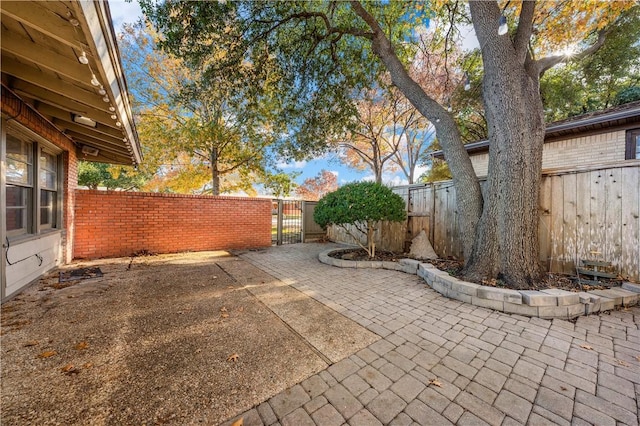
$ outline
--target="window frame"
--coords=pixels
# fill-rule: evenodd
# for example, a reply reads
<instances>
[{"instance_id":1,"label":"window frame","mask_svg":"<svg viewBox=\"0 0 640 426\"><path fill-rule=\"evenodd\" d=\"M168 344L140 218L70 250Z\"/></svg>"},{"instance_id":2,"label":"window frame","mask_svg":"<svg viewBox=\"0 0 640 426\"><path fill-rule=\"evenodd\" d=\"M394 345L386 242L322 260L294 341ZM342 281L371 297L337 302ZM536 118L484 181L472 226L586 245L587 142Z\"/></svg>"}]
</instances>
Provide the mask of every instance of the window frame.
<instances>
[{"instance_id":1,"label":"window frame","mask_svg":"<svg viewBox=\"0 0 640 426\"><path fill-rule=\"evenodd\" d=\"M31 157L30 172L31 186L28 186L30 192L26 209L26 227L13 230L6 229L7 223L7 213L8 207L5 199L4 207L5 213L4 223L1 224L5 232L6 237L12 240L20 240L33 238L52 231L61 231L63 226L63 219L64 161L63 150L22 126L3 126L3 141L4 139L3 155L7 158L6 139L11 138L29 145ZM51 160L55 174L53 187L41 183L43 171L54 171L42 166L41 153L45 153L51 156ZM51 208L48 213L52 216L50 223L41 224L42 207L41 202L41 194L44 190L52 194ZM8 188L12 186L24 186L11 181L6 176L7 169L5 167L2 182L3 188L2 195L6 198Z\"/></svg>"},{"instance_id":2,"label":"window frame","mask_svg":"<svg viewBox=\"0 0 640 426\"><path fill-rule=\"evenodd\" d=\"M626 131L625 157L625 160L633 160L640 159L640 151L637 144L637 138L640 137L640 128L631 129Z\"/></svg>"},{"instance_id":3,"label":"window frame","mask_svg":"<svg viewBox=\"0 0 640 426\"><path fill-rule=\"evenodd\" d=\"M8 206L7 200L5 198L5 228L8 237L28 235L33 233L34 223L34 195L36 183L36 179L34 172L36 160L34 154L34 147L35 143L15 135L7 133L5 137L5 155L7 163L7 169L5 172L5 192L5 197L8 196L8 187L16 187L27 191L26 204L24 207L17 207L13 208ZM30 156L30 161L26 161L14 160L26 164L28 176L27 184L15 181L11 181L7 173L8 169L9 155L7 148L9 138L14 139L22 144L27 146L27 151ZM16 209L24 210L23 223L22 227L14 229L10 229L6 228L9 209Z\"/></svg>"},{"instance_id":4,"label":"window frame","mask_svg":"<svg viewBox=\"0 0 640 426\"><path fill-rule=\"evenodd\" d=\"M38 218L37 225L40 230L53 229L58 229L60 225L57 219L58 217L59 204L60 172L60 155L52 152L45 147L39 144L38 149L38 195ZM42 224L42 211L44 207L42 204L42 193L47 193L51 194L51 206L48 213L51 218L49 222ZM41 172L54 172L54 178L53 187L49 187L45 185L41 185ZM53 169L48 169L41 164L40 155L45 154L51 156L53 167Z\"/></svg>"}]
</instances>

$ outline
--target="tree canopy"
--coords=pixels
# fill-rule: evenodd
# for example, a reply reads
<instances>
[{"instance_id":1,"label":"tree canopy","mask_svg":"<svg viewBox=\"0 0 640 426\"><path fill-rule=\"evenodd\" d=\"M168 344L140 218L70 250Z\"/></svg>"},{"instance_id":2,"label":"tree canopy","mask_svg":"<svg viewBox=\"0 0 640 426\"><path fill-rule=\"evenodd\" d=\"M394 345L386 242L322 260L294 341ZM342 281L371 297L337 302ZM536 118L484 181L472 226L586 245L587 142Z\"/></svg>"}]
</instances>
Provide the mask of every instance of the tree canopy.
<instances>
[{"instance_id":1,"label":"tree canopy","mask_svg":"<svg viewBox=\"0 0 640 426\"><path fill-rule=\"evenodd\" d=\"M119 190L130 191L139 190L145 187L148 177L129 166L111 165L103 163L99 163L83 161L78 161L78 185L87 187L94 190L104 188L108 190Z\"/></svg>"},{"instance_id":2,"label":"tree canopy","mask_svg":"<svg viewBox=\"0 0 640 426\"><path fill-rule=\"evenodd\" d=\"M616 105L640 99L640 95L631 95L635 89L640 92L640 6L636 6L621 14L616 25L607 33L607 42L596 52L589 56L553 69L549 70L541 80L541 88L547 121L551 122L593 111L605 109Z\"/></svg>"},{"instance_id":3,"label":"tree canopy","mask_svg":"<svg viewBox=\"0 0 640 426\"><path fill-rule=\"evenodd\" d=\"M337 177L335 173L322 169L315 178L307 178L301 185L296 188L296 195L307 201L317 201L327 194L338 189Z\"/></svg>"},{"instance_id":4,"label":"tree canopy","mask_svg":"<svg viewBox=\"0 0 640 426\"><path fill-rule=\"evenodd\" d=\"M137 127L145 150L145 168L156 175L149 188L157 191L188 192L196 191L216 194L237 190L253 191L252 183L267 181L279 172L273 166L274 162L268 151L276 144L280 133L275 124L274 116L279 113L279 102L268 87L270 68L255 69L250 62L242 62L227 70L225 74L206 79L204 69L190 66L186 61L170 53L160 51L156 44L163 38L149 26L140 23L125 27L119 41L138 123ZM260 79L261 85L243 84L252 79Z\"/></svg>"},{"instance_id":5,"label":"tree canopy","mask_svg":"<svg viewBox=\"0 0 640 426\"><path fill-rule=\"evenodd\" d=\"M327 141L348 133L356 113L351 101L354 94L375 86L385 76L434 127L454 181L465 262L465 276L477 280L499 277L510 286L524 289L543 277L537 238L539 185L545 126L542 100L540 94L540 78L546 71L563 62L585 58L601 48L620 13L634 6L632 2L567 1L550 2L472 1L468 3L440 0L430 3L390 1L380 2L293 1L289 2L246 1L230 2L199 2L177 1L157 3L147 0L141 2L144 10L163 37L159 44L170 53L203 70L203 79L214 83L221 74L242 78L233 71L247 61L256 70L271 70L268 86L273 88L283 108L273 117L283 130L279 153L296 158L315 155L327 149ZM482 71L475 83L480 86L490 144L488 184L482 192L464 145L460 124L439 87L458 87L462 84L448 72L440 85L426 85L410 72L410 65L418 50L417 39L424 27L433 21L442 41L429 47L429 52L444 56L444 69L458 67L454 54L448 61L459 24L472 22L480 47ZM263 77L255 73L241 83L251 86ZM506 32L498 29L503 13L509 25Z\"/></svg>"}]
</instances>

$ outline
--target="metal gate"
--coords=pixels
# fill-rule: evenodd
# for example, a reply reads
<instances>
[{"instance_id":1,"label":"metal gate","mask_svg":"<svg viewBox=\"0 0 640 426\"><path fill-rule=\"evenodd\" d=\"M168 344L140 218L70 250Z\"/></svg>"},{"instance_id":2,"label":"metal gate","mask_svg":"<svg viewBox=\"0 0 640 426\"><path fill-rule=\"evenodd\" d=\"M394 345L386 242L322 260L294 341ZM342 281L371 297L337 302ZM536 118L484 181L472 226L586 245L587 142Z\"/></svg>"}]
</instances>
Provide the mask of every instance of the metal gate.
<instances>
[{"instance_id":1,"label":"metal gate","mask_svg":"<svg viewBox=\"0 0 640 426\"><path fill-rule=\"evenodd\" d=\"M300 243L308 240L320 238L325 235L325 231L313 221L313 213L317 202L294 200L282 200L274 199L272 210L272 244L276 245Z\"/></svg>"},{"instance_id":2,"label":"metal gate","mask_svg":"<svg viewBox=\"0 0 640 426\"><path fill-rule=\"evenodd\" d=\"M278 244L276 245L299 243L303 241L303 201L291 200L273 200L272 217L272 244Z\"/></svg>"}]
</instances>

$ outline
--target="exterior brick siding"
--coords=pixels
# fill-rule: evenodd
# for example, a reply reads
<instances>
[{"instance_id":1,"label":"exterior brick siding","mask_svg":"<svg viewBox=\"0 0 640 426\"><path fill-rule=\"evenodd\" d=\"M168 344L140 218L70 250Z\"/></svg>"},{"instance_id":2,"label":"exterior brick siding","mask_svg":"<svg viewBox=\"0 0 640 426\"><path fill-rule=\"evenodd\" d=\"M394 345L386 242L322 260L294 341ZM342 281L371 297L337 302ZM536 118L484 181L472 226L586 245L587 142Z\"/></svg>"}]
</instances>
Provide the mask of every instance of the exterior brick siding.
<instances>
[{"instance_id":1,"label":"exterior brick siding","mask_svg":"<svg viewBox=\"0 0 640 426\"><path fill-rule=\"evenodd\" d=\"M577 166L596 165L610 162L621 161L625 160L625 140L626 134L625 130L603 133L570 139L544 143L542 169L568 168ZM479 176L486 176L488 169L488 152L470 155L475 172Z\"/></svg>"},{"instance_id":2,"label":"exterior brick siding","mask_svg":"<svg viewBox=\"0 0 640 426\"><path fill-rule=\"evenodd\" d=\"M74 258L88 258L128 256L141 251L156 253L254 248L271 246L271 200L265 199L180 195L168 194L78 190L75 193L75 221Z\"/></svg>"},{"instance_id":3,"label":"exterior brick siding","mask_svg":"<svg viewBox=\"0 0 640 426\"><path fill-rule=\"evenodd\" d=\"M55 126L49 121L36 112L10 91L2 87L1 107L2 113L6 115L9 120L14 120L46 140L63 150L63 185L62 189L63 201L63 221L62 225L63 257L65 263L72 260L72 250L70 244L73 240L74 213L73 209L75 192L77 185L77 159L76 148L73 142Z\"/></svg>"}]
</instances>

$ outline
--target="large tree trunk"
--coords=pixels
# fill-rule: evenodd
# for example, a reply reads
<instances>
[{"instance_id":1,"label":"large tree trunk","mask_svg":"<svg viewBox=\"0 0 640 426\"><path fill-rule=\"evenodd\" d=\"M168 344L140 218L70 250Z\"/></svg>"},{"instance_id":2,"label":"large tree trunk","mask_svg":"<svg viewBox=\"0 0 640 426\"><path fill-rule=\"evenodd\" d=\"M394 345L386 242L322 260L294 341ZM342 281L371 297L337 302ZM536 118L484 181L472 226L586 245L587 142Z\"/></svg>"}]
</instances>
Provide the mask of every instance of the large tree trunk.
<instances>
[{"instance_id":1,"label":"large tree trunk","mask_svg":"<svg viewBox=\"0 0 640 426\"><path fill-rule=\"evenodd\" d=\"M216 147L212 147L210 153L210 158L212 174L212 195L220 195L220 177L218 167L218 151Z\"/></svg>"},{"instance_id":2,"label":"large tree trunk","mask_svg":"<svg viewBox=\"0 0 640 426\"><path fill-rule=\"evenodd\" d=\"M465 149L456 124L452 116L437 102L426 94L422 88L410 77L402 63L397 56L390 42L373 16L368 13L358 1L352 0L351 4L354 10L367 24L373 31L372 44L373 51L381 60L391 75L392 81L416 109L433 124L452 173L456 194L457 208L460 220L461 236L465 258L471 255L476 227L482 214L483 198L479 183L468 154Z\"/></svg>"},{"instance_id":3,"label":"large tree trunk","mask_svg":"<svg viewBox=\"0 0 640 426\"><path fill-rule=\"evenodd\" d=\"M514 288L524 288L543 277L543 272L538 257L538 200L541 175L541 161L545 130L542 105L539 93L539 69L527 69L527 45L531 31L530 19L525 19L514 41L507 35L500 36L497 31L500 11L496 3L480 1L470 3L472 19L481 47L484 64L483 96L489 127L490 152L489 169L484 198L467 152L462 143L458 129L451 115L412 80L395 54L393 48L374 18L356 1L351 1L354 11L373 29L372 46L389 71L393 82L417 109L435 125L436 132L452 174L457 196L457 209L460 216L460 228L464 251L466 275L474 280L497 279ZM522 5L529 18L533 15L534 3Z\"/></svg>"},{"instance_id":4,"label":"large tree trunk","mask_svg":"<svg viewBox=\"0 0 640 426\"><path fill-rule=\"evenodd\" d=\"M495 278L514 288L526 288L543 277L543 270L539 261L538 225L539 219L538 205L545 126L539 88L539 74L526 69L524 58L520 58L508 37L496 34L499 11L495 3L471 2L470 6L475 30L481 44L484 65L483 96L489 129L489 165L485 191L483 212L475 234L475 242L470 256L466 258L465 275L474 280Z\"/></svg>"}]
</instances>

